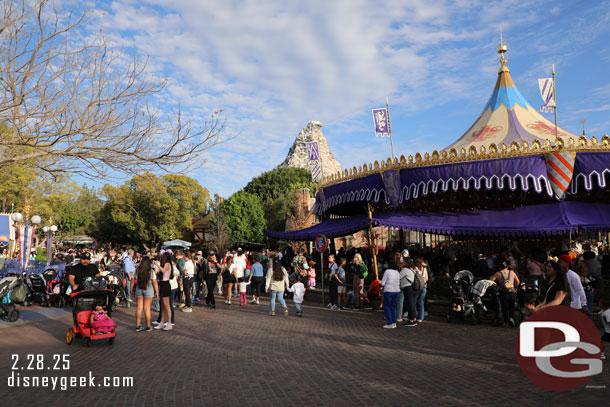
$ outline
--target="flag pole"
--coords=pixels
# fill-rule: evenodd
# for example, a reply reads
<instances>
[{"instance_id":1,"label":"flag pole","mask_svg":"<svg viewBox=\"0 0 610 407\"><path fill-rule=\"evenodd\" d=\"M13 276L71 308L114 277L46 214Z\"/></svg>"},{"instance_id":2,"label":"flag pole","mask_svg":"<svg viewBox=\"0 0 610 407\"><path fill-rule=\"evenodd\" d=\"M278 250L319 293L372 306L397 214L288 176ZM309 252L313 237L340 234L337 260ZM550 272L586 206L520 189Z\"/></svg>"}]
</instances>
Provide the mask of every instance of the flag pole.
<instances>
[{"instance_id":1,"label":"flag pole","mask_svg":"<svg viewBox=\"0 0 610 407\"><path fill-rule=\"evenodd\" d=\"M389 103L387 96L386 99L386 107L387 115L388 127L388 131L390 139L391 144L391 148L392 162L394 162L394 153L392 135L390 122Z\"/></svg>"},{"instance_id":2,"label":"flag pole","mask_svg":"<svg viewBox=\"0 0 610 407\"><path fill-rule=\"evenodd\" d=\"M554 113L555 134L556 138L556 144L558 140L558 136L557 117L557 108L556 95L555 76L554 63L552 66L552 70L553 90L553 97L555 102Z\"/></svg>"}]
</instances>

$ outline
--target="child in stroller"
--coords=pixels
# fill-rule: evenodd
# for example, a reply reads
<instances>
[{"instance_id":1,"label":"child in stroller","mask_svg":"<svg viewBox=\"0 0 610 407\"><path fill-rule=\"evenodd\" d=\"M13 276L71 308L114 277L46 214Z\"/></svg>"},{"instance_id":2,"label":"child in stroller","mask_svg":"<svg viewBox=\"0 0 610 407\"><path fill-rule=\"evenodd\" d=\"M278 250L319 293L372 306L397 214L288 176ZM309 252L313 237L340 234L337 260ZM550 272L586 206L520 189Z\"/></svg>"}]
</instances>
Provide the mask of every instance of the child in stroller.
<instances>
[{"instance_id":1,"label":"child in stroller","mask_svg":"<svg viewBox=\"0 0 610 407\"><path fill-rule=\"evenodd\" d=\"M90 323L92 328L95 332L95 334L105 334L110 333L114 330L116 325L114 321L112 320L108 314L108 312L103 309L103 302L97 302L95 306L95 310L91 314L90 319Z\"/></svg>"}]
</instances>

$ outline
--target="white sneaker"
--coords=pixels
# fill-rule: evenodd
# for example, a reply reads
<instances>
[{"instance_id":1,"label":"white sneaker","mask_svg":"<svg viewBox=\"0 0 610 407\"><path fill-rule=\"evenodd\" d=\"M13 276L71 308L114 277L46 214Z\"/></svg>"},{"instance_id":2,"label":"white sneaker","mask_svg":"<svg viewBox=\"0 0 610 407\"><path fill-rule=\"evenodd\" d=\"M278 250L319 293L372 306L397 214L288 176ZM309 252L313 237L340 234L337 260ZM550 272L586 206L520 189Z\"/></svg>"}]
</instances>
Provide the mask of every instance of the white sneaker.
<instances>
[{"instance_id":1,"label":"white sneaker","mask_svg":"<svg viewBox=\"0 0 610 407\"><path fill-rule=\"evenodd\" d=\"M163 329L164 331L168 331L173 329L172 324L167 324Z\"/></svg>"},{"instance_id":2,"label":"white sneaker","mask_svg":"<svg viewBox=\"0 0 610 407\"><path fill-rule=\"evenodd\" d=\"M162 324L158 324L153 328L157 330L164 329L164 327L168 324L166 323Z\"/></svg>"},{"instance_id":3,"label":"white sneaker","mask_svg":"<svg viewBox=\"0 0 610 407\"><path fill-rule=\"evenodd\" d=\"M327 307L330 308L332 307L332 304L330 303L328 303Z\"/></svg>"},{"instance_id":4,"label":"white sneaker","mask_svg":"<svg viewBox=\"0 0 610 407\"><path fill-rule=\"evenodd\" d=\"M382 327L388 329L392 329L396 328L396 325L392 324L387 324Z\"/></svg>"},{"instance_id":5,"label":"white sneaker","mask_svg":"<svg viewBox=\"0 0 610 407\"><path fill-rule=\"evenodd\" d=\"M338 306L337 305L333 305L332 308L333 310L337 310L338 308Z\"/></svg>"},{"instance_id":6,"label":"white sneaker","mask_svg":"<svg viewBox=\"0 0 610 407\"><path fill-rule=\"evenodd\" d=\"M256 304L259 305L260 304L259 300L256 300Z\"/></svg>"},{"instance_id":7,"label":"white sneaker","mask_svg":"<svg viewBox=\"0 0 610 407\"><path fill-rule=\"evenodd\" d=\"M186 307L184 308L180 311L187 313L191 313L193 312L191 307Z\"/></svg>"},{"instance_id":8,"label":"white sneaker","mask_svg":"<svg viewBox=\"0 0 610 407\"><path fill-rule=\"evenodd\" d=\"M600 359L602 360L606 360L606 357L604 353L602 353Z\"/></svg>"},{"instance_id":9,"label":"white sneaker","mask_svg":"<svg viewBox=\"0 0 610 407\"><path fill-rule=\"evenodd\" d=\"M156 326L160 324L159 322L155 320L156 321L151 322L153 323L151 324Z\"/></svg>"}]
</instances>

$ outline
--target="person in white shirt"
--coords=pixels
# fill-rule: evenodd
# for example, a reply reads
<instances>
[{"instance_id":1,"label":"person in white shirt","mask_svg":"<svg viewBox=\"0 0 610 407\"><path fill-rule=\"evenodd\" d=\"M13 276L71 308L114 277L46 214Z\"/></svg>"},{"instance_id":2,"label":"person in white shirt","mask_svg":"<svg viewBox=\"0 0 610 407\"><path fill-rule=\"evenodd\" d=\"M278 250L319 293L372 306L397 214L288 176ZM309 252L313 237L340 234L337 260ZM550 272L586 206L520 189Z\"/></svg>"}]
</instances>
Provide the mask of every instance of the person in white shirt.
<instances>
[{"instance_id":1,"label":"person in white shirt","mask_svg":"<svg viewBox=\"0 0 610 407\"><path fill-rule=\"evenodd\" d=\"M569 255L562 255L558 258L560 259L560 264L564 271L570 287L570 307L588 313L588 309L586 296L580 277L577 273L570 269L570 265L574 265Z\"/></svg>"},{"instance_id":2,"label":"person in white shirt","mask_svg":"<svg viewBox=\"0 0 610 407\"><path fill-rule=\"evenodd\" d=\"M387 324L382 327L391 329L396 328L397 317L396 312L396 308L400 290L400 282L399 273L397 269L400 262L400 253L395 253L389 261L388 269L386 269L382 278L381 285L384 291L384 311Z\"/></svg>"},{"instance_id":3,"label":"person in white shirt","mask_svg":"<svg viewBox=\"0 0 610 407\"><path fill-rule=\"evenodd\" d=\"M304 285L301 280L303 279L299 275L297 282L293 286L288 289L289 291L293 292L293 301L295 305L296 309L296 314L300 317L302 317L301 305L304 299L305 292L306 290Z\"/></svg>"},{"instance_id":4,"label":"person in white shirt","mask_svg":"<svg viewBox=\"0 0 610 407\"><path fill-rule=\"evenodd\" d=\"M185 300L185 306L182 310L182 312L192 312L192 289L194 281L195 273L195 266L192 260L192 256L189 252L185 252L184 255L185 262L183 270L183 289Z\"/></svg>"},{"instance_id":5,"label":"person in white shirt","mask_svg":"<svg viewBox=\"0 0 610 407\"><path fill-rule=\"evenodd\" d=\"M233 262L235 265L234 274L237 280L237 282L241 282L244 278L245 271L247 267L246 257L241 248L238 248L237 254L234 258Z\"/></svg>"}]
</instances>

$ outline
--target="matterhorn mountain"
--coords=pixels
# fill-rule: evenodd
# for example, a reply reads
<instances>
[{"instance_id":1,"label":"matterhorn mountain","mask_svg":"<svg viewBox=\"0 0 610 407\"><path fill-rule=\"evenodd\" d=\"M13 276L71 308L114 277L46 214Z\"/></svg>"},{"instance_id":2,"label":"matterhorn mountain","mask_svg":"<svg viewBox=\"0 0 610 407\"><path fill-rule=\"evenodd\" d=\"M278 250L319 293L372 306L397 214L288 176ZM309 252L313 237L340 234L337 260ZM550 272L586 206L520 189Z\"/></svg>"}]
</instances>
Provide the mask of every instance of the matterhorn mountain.
<instances>
[{"instance_id":1,"label":"matterhorn mountain","mask_svg":"<svg viewBox=\"0 0 610 407\"><path fill-rule=\"evenodd\" d=\"M322 124L316 121L311 121L299 132L284 161L275 168L293 167L309 169L309 164L306 143L314 141L318 141L318 147L322 165L323 174L325 177L341 171L341 165L334 157L329 148L328 143L321 130Z\"/></svg>"}]
</instances>

